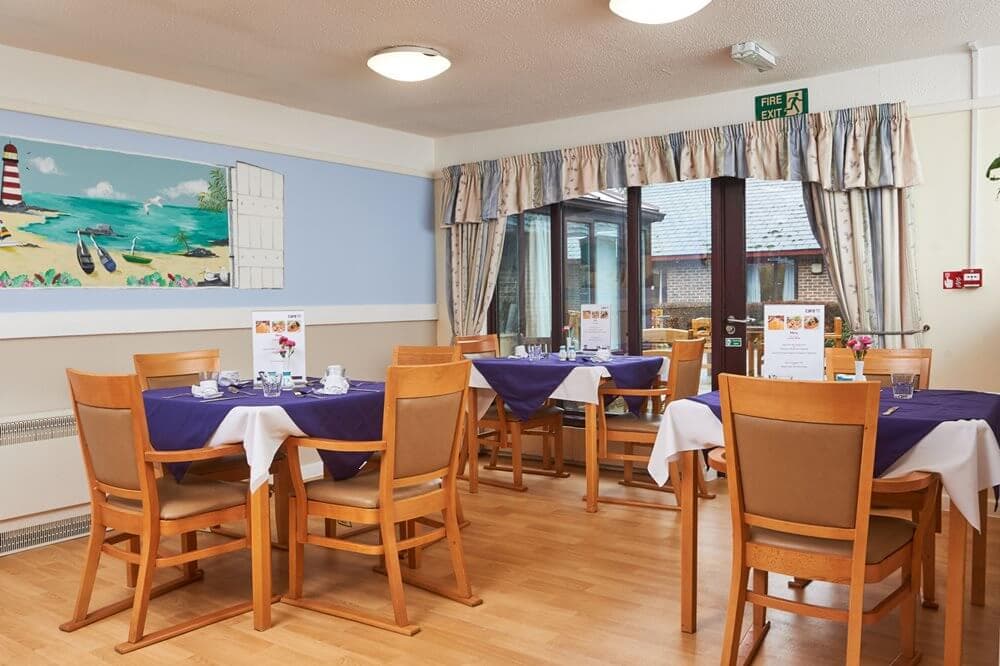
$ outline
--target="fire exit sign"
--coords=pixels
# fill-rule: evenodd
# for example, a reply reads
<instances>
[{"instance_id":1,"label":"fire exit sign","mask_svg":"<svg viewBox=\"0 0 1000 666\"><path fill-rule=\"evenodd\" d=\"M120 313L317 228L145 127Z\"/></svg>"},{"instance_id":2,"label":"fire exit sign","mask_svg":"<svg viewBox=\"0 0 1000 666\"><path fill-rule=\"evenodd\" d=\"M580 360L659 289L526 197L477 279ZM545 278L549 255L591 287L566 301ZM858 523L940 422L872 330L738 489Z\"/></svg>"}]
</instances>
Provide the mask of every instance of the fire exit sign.
<instances>
[{"instance_id":1,"label":"fire exit sign","mask_svg":"<svg viewBox=\"0 0 1000 666\"><path fill-rule=\"evenodd\" d=\"M755 97L755 107L756 117L758 121L780 118L808 113L808 88L800 89L768 94Z\"/></svg>"}]
</instances>

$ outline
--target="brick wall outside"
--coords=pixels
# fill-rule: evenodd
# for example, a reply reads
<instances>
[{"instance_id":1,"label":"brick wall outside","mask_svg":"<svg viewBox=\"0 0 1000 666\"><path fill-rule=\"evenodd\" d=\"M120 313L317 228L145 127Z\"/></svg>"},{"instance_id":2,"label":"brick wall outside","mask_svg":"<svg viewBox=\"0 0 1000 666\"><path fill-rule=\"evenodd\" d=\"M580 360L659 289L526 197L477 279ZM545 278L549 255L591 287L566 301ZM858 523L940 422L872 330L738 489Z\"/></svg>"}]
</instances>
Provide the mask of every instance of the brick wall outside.
<instances>
[{"instance_id":1,"label":"brick wall outside","mask_svg":"<svg viewBox=\"0 0 1000 666\"><path fill-rule=\"evenodd\" d=\"M837 298L825 263L819 255L811 257L799 257L797 261L797 299L801 301L816 302L836 302ZM823 263L823 271L819 274L813 274L810 267L815 263Z\"/></svg>"}]
</instances>

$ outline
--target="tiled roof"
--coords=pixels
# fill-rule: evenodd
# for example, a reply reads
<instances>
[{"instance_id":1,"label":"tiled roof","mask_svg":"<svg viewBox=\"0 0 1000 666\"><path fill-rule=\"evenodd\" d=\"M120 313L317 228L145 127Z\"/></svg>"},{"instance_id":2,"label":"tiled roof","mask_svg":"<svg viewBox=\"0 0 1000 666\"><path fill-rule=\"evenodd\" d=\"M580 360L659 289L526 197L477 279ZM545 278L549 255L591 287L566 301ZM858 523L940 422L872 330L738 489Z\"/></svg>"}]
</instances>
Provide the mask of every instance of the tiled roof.
<instances>
[{"instance_id":1,"label":"tiled roof","mask_svg":"<svg viewBox=\"0 0 1000 666\"><path fill-rule=\"evenodd\" d=\"M708 179L646 186L642 188L643 216L663 214L663 219L652 223L652 255L657 257L704 255L711 253L711 184ZM819 250L806 214L801 184L797 182L746 180L747 252L775 252L807 250ZM590 194L580 198L621 205L623 220L626 199L624 190L607 190ZM579 238L567 238L567 259L580 259ZM599 230L596 235L617 236L613 231Z\"/></svg>"},{"instance_id":2,"label":"tiled roof","mask_svg":"<svg viewBox=\"0 0 1000 666\"><path fill-rule=\"evenodd\" d=\"M804 204L801 184L797 182L746 180L747 252L776 252L800 250L819 250L808 221ZM710 180L644 186L642 190L642 204L655 206L664 216L663 220L652 223L652 255L657 256L676 256L710 254L711 220Z\"/></svg>"}]
</instances>

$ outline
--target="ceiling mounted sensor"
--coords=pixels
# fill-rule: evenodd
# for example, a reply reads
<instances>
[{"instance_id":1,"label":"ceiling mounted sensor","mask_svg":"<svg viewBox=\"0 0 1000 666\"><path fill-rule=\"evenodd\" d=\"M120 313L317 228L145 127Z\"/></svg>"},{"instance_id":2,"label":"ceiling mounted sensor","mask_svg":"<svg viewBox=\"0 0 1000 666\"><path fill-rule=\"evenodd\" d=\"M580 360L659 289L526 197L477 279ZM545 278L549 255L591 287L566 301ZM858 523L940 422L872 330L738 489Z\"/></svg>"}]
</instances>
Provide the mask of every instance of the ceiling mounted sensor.
<instances>
[{"instance_id":1,"label":"ceiling mounted sensor","mask_svg":"<svg viewBox=\"0 0 1000 666\"><path fill-rule=\"evenodd\" d=\"M397 46L383 49L371 56L367 62L368 67L384 77L399 81L412 82L427 80L441 74L451 66L451 61L438 51L432 48L417 46Z\"/></svg>"},{"instance_id":2,"label":"ceiling mounted sensor","mask_svg":"<svg viewBox=\"0 0 1000 666\"><path fill-rule=\"evenodd\" d=\"M694 14L709 4L712 0L610 0L609 7L612 12L623 18L634 22L646 24L665 24L681 20Z\"/></svg>"},{"instance_id":3,"label":"ceiling mounted sensor","mask_svg":"<svg viewBox=\"0 0 1000 666\"><path fill-rule=\"evenodd\" d=\"M755 68L759 72L770 71L776 67L776 57L766 49L755 42L749 41L733 45L731 49L731 58L735 61L749 66Z\"/></svg>"}]
</instances>

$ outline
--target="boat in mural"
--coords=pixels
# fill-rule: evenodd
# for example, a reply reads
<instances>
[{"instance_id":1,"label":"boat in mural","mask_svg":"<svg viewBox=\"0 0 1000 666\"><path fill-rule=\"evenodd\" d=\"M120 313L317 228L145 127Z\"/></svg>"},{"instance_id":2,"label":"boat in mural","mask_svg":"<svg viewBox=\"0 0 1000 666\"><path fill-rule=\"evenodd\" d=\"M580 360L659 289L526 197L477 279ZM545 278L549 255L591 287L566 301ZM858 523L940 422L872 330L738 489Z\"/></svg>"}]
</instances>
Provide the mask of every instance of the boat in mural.
<instances>
[{"instance_id":1,"label":"boat in mural","mask_svg":"<svg viewBox=\"0 0 1000 666\"><path fill-rule=\"evenodd\" d=\"M82 237L79 230L77 234L78 241L77 245L76 254L77 260L82 271L88 275L94 272L95 266L89 251L82 241Z\"/></svg>"},{"instance_id":2,"label":"boat in mural","mask_svg":"<svg viewBox=\"0 0 1000 666\"><path fill-rule=\"evenodd\" d=\"M0 247L15 247L20 246L18 242L12 238L12 234L0 220Z\"/></svg>"},{"instance_id":3,"label":"boat in mural","mask_svg":"<svg viewBox=\"0 0 1000 666\"><path fill-rule=\"evenodd\" d=\"M104 268L110 273L116 272L117 264L107 251L97 243L93 235L90 235L90 239L96 250L100 261Z\"/></svg>"},{"instance_id":4,"label":"boat in mural","mask_svg":"<svg viewBox=\"0 0 1000 666\"><path fill-rule=\"evenodd\" d=\"M135 236L132 240L130 250L126 253L122 253L122 258L127 262L137 264L148 264L152 262L152 258L150 257L143 256L137 253L136 248L136 243L140 236Z\"/></svg>"}]
</instances>

